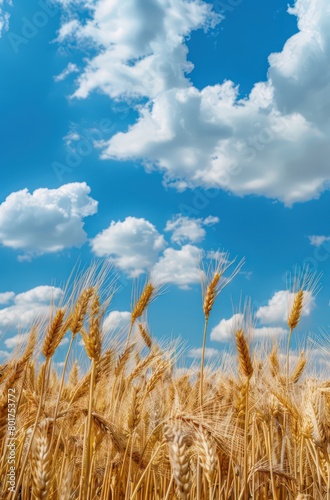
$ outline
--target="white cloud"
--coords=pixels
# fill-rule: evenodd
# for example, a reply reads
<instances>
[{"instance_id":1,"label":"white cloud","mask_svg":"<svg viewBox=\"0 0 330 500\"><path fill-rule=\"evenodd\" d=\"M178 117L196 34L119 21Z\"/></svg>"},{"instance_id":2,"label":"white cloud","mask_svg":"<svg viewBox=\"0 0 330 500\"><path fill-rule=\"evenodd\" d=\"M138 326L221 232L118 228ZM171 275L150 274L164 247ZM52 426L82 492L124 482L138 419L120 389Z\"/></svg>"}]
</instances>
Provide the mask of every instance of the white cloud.
<instances>
[{"instance_id":1,"label":"white cloud","mask_svg":"<svg viewBox=\"0 0 330 500\"><path fill-rule=\"evenodd\" d=\"M65 363L63 362L55 362L54 365L58 368L63 368Z\"/></svg>"},{"instance_id":2,"label":"white cloud","mask_svg":"<svg viewBox=\"0 0 330 500\"><path fill-rule=\"evenodd\" d=\"M104 320L103 325L103 331L106 332L128 329L130 324L131 318L131 313L127 311L111 311Z\"/></svg>"},{"instance_id":3,"label":"white cloud","mask_svg":"<svg viewBox=\"0 0 330 500\"><path fill-rule=\"evenodd\" d=\"M20 333L12 337L5 339L4 344L5 342L6 347L10 349L14 348L27 342L28 336L29 338L29 333Z\"/></svg>"},{"instance_id":4,"label":"white cloud","mask_svg":"<svg viewBox=\"0 0 330 500\"><path fill-rule=\"evenodd\" d=\"M149 0L145 2L130 0L126 2L101 0L95 2L95 9L91 20L82 25L74 21L62 28L60 39L64 40L64 31L84 46L84 40L93 41L100 52L88 64L78 80L77 97L86 98L92 90L98 89L113 98L137 95L147 96L150 100L139 108L140 115L136 123L125 132L118 133L109 140L103 152L103 158L139 160L162 171L166 183L180 189L187 187L217 187L239 195L255 194L279 199L288 205L318 197L330 185L330 173L328 163L330 148L328 138L330 131L330 9L328 0L297 0L294 8L289 9L290 14L297 16L299 32L287 40L281 52L270 55L268 76L266 82L257 82L247 98L240 99L237 87L229 81L197 90L186 76L192 65L186 61L187 49L183 39L193 30L214 22L210 4L197 0Z\"/></svg>"},{"instance_id":5,"label":"white cloud","mask_svg":"<svg viewBox=\"0 0 330 500\"><path fill-rule=\"evenodd\" d=\"M0 38L3 33L3 32L8 30L9 26L10 13L6 10L5 6L11 6L13 1L9 0L0 0Z\"/></svg>"},{"instance_id":6,"label":"white cloud","mask_svg":"<svg viewBox=\"0 0 330 500\"><path fill-rule=\"evenodd\" d=\"M328 241L330 241L330 236L320 235L313 235L309 236L310 243L312 246L319 247L324 243Z\"/></svg>"},{"instance_id":7,"label":"white cloud","mask_svg":"<svg viewBox=\"0 0 330 500\"><path fill-rule=\"evenodd\" d=\"M59 345L59 347L65 346L65 345L69 344L69 339L68 337L64 337L61 341Z\"/></svg>"},{"instance_id":8,"label":"white cloud","mask_svg":"<svg viewBox=\"0 0 330 500\"><path fill-rule=\"evenodd\" d=\"M256 318L260 320L262 324L286 323L288 319L288 315L292 306L294 300L295 294L285 290L275 292L275 293L266 306L260 307L256 313ZM310 291L304 291L304 303L302 312L302 316L309 316L315 304L315 300Z\"/></svg>"},{"instance_id":9,"label":"white cloud","mask_svg":"<svg viewBox=\"0 0 330 500\"><path fill-rule=\"evenodd\" d=\"M9 355L10 353L8 351L0 350L0 359L6 359Z\"/></svg>"},{"instance_id":10,"label":"white cloud","mask_svg":"<svg viewBox=\"0 0 330 500\"><path fill-rule=\"evenodd\" d=\"M79 70L76 64L72 63L69 63L65 69L58 75L54 77L54 80L57 82L63 81L65 79L71 74L73 73L77 73Z\"/></svg>"},{"instance_id":11,"label":"white cloud","mask_svg":"<svg viewBox=\"0 0 330 500\"><path fill-rule=\"evenodd\" d=\"M217 349L213 348L205 348L205 359L209 359L211 358L218 357L221 353L222 352ZM202 348L192 348L194 349L190 349L188 353L188 357L193 358L200 358L202 354Z\"/></svg>"},{"instance_id":12,"label":"white cloud","mask_svg":"<svg viewBox=\"0 0 330 500\"><path fill-rule=\"evenodd\" d=\"M244 314L237 313L228 319L223 319L212 329L210 338L214 341L224 342L235 338L235 334L237 330L244 328ZM274 326L272 327L256 327L251 329L252 339L271 337L275 337L287 334L288 330L282 327Z\"/></svg>"},{"instance_id":13,"label":"white cloud","mask_svg":"<svg viewBox=\"0 0 330 500\"><path fill-rule=\"evenodd\" d=\"M73 183L64 185L57 189L40 188L31 193L26 189L11 193L0 206L0 242L5 246L24 251L26 255L35 255L57 251L71 247L80 247L86 240L86 234L83 228L84 224L83 219L96 213L98 203L89 196L90 188L84 183Z\"/></svg>"},{"instance_id":14,"label":"white cloud","mask_svg":"<svg viewBox=\"0 0 330 500\"><path fill-rule=\"evenodd\" d=\"M112 221L109 227L97 235L91 242L93 252L98 256L109 256L116 266L125 271L132 277L137 277L150 267L156 261L159 254L166 245L164 238L157 230L153 224L143 218L128 217L123 221Z\"/></svg>"},{"instance_id":15,"label":"white cloud","mask_svg":"<svg viewBox=\"0 0 330 500\"><path fill-rule=\"evenodd\" d=\"M51 286L39 286L26 292L18 294L11 298L13 304L0 309L0 332L4 333L15 329L28 328L37 318L46 318L50 311L50 305L59 301L63 295L63 291L59 288ZM7 339L4 341L7 348L14 347L18 343L24 341L29 334L23 333Z\"/></svg>"},{"instance_id":16,"label":"white cloud","mask_svg":"<svg viewBox=\"0 0 330 500\"><path fill-rule=\"evenodd\" d=\"M12 301L15 296L15 293L13 292L3 292L5 293L0 293L0 304L7 304L7 303Z\"/></svg>"},{"instance_id":17,"label":"white cloud","mask_svg":"<svg viewBox=\"0 0 330 500\"><path fill-rule=\"evenodd\" d=\"M185 72L190 72L194 65L186 61L187 49L183 39L193 30L215 24L220 17L211 12L211 6L199 0L188 1L184 0L146 0L142 2L135 0L112 0L99 0L94 2L92 19L80 24L76 19L71 19L61 27L58 38L60 42L73 39L83 45L93 43L100 53L87 61L87 66L78 80L78 88L75 93L75 97L87 97L92 91L99 89L111 97L125 96L155 96L169 88L186 86Z\"/></svg>"},{"instance_id":18,"label":"white cloud","mask_svg":"<svg viewBox=\"0 0 330 500\"><path fill-rule=\"evenodd\" d=\"M277 337L277 336L286 335L288 332L288 330L282 327L258 327L260 328L255 328L253 331L253 337L256 338Z\"/></svg>"},{"instance_id":19,"label":"white cloud","mask_svg":"<svg viewBox=\"0 0 330 500\"><path fill-rule=\"evenodd\" d=\"M206 232L203 226L210 226L219 222L219 218L217 217L210 216L204 219L200 218L189 218L180 214L175 216L172 220L168 221L165 228L165 232L172 232L171 240L175 243L181 245L188 242L194 243L201 242L205 238Z\"/></svg>"},{"instance_id":20,"label":"white cloud","mask_svg":"<svg viewBox=\"0 0 330 500\"><path fill-rule=\"evenodd\" d=\"M168 283L175 284L182 288L186 288L190 285L201 282L201 272L199 266L201 251L198 247L188 244L183 246L179 251L168 247L153 268L151 275L152 280L158 283Z\"/></svg>"},{"instance_id":21,"label":"white cloud","mask_svg":"<svg viewBox=\"0 0 330 500\"><path fill-rule=\"evenodd\" d=\"M211 331L211 335L210 336L211 340L216 341L222 342L232 338L237 330L243 328L244 318L243 314L238 313L234 315L229 319L222 319L219 324L214 327Z\"/></svg>"}]
</instances>

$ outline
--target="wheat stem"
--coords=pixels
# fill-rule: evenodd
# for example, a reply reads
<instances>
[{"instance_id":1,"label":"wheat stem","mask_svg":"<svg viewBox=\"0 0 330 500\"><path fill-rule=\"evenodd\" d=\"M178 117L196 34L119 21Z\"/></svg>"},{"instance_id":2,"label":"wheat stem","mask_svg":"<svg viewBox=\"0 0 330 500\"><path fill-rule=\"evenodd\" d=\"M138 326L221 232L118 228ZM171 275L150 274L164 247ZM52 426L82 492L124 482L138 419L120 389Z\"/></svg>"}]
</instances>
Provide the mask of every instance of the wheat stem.
<instances>
[{"instance_id":1,"label":"wheat stem","mask_svg":"<svg viewBox=\"0 0 330 500\"><path fill-rule=\"evenodd\" d=\"M206 317L205 319L204 326L203 336L202 353L201 358L200 379L200 402L201 408L203 405L203 400L204 396L203 392L204 382L204 374L205 354L206 341L207 335L208 321L208 317Z\"/></svg>"}]
</instances>

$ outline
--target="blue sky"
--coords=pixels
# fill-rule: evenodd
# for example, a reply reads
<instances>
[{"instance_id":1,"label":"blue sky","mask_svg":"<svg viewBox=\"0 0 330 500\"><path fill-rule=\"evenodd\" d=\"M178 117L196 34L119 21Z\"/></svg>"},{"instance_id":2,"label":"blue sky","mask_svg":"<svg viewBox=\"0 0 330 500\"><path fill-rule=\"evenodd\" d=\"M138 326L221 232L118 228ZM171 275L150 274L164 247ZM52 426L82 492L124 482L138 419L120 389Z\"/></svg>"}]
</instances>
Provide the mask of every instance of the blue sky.
<instances>
[{"instance_id":1,"label":"blue sky","mask_svg":"<svg viewBox=\"0 0 330 500\"><path fill-rule=\"evenodd\" d=\"M49 299L64 284L77 260L86 265L95 258L112 259L125 284L112 302L113 311L129 311L133 280L144 282L146 272L168 283L167 290L152 306L149 313L152 332L160 337L181 336L193 348L200 346L203 320L196 255L202 250L206 258L219 249L246 260L243 270L220 296L211 319L209 347L220 349L229 341L232 318L245 298L250 297L258 319L259 337L284 332L288 297L285 293L285 274L309 263L311 270L322 274L322 290L306 309L302 332L328 326L330 252L328 136L330 121L330 36L330 13L326 0L298 0L288 9L287 1L231 0L209 2L180 0L117 1L93 0L24 1L0 2L0 54L3 74L0 83L1 175L0 192L0 259L1 265L0 330L4 337L0 345L3 357L14 345L16 327L27 328L33 310L44 314Z\"/></svg>"}]
</instances>

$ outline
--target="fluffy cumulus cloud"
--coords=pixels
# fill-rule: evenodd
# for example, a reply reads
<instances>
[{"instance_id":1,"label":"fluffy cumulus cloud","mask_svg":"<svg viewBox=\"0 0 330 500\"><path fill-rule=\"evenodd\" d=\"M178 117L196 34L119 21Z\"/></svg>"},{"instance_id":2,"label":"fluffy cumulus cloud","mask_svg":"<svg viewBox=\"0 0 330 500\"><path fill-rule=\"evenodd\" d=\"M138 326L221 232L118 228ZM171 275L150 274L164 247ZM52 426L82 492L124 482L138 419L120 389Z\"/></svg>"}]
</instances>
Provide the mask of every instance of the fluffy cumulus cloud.
<instances>
[{"instance_id":1,"label":"fluffy cumulus cloud","mask_svg":"<svg viewBox=\"0 0 330 500\"><path fill-rule=\"evenodd\" d=\"M59 288L51 286L39 286L37 287L16 295L12 292L1 293L1 296L7 296L6 307L0 308L0 333L4 333L9 332L15 329L27 329L33 322L39 318L46 318L50 311L51 304L56 303L63 297L63 291ZM15 347L18 343L23 342L28 334L23 333L6 339L5 344L7 348Z\"/></svg>"},{"instance_id":2,"label":"fluffy cumulus cloud","mask_svg":"<svg viewBox=\"0 0 330 500\"><path fill-rule=\"evenodd\" d=\"M268 76L266 82L257 82L247 98L240 99L237 85L229 81L198 90L193 86L187 76L192 66L187 60L185 38L192 30L213 25L218 21L211 9L211 4L198 0L149 0L145 2L130 0L126 2L99 0L94 2L91 19L82 25L75 18L63 25L59 35L59 42L71 38L82 44L94 43L98 54L89 59L85 68L78 78L75 96L84 98L97 88L111 97L146 96L148 102L140 106L138 119L127 131L115 134L104 146L103 158L143 161L148 167L161 169L166 183L180 189L199 186L223 189L239 195L256 194L278 199L289 205L295 202L315 198L330 185L330 172L328 167L330 122L329 116L330 94L330 9L328 0L298 0L288 13L297 17L299 32L287 40L281 52L270 55Z\"/></svg>"},{"instance_id":3,"label":"fluffy cumulus cloud","mask_svg":"<svg viewBox=\"0 0 330 500\"><path fill-rule=\"evenodd\" d=\"M221 353L218 349L212 348L205 348L205 359L209 359L219 357ZM202 348L192 348L194 349L190 349L188 353L188 357L193 358L200 358L202 354Z\"/></svg>"},{"instance_id":4,"label":"fluffy cumulus cloud","mask_svg":"<svg viewBox=\"0 0 330 500\"><path fill-rule=\"evenodd\" d=\"M214 327L211 332L211 340L215 341L224 342L234 339L235 332L239 329L244 327L244 315L239 313L234 315L228 319L222 319L219 324ZM288 330L280 326L264 326L260 327L256 327L251 330L254 339L276 337L287 334Z\"/></svg>"},{"instance_id":5,"label":"fluffy cumulus cloud","mask_svg":"<svg viewBox=\"0 0 330 500\"><path fill-rule=\"evenodd\" d=\"M127 311L111 311L104 320L103 325L103 331L106 332L120 331L124 330L128 330L130 323L131 317L131 313Z\"/></svg>"},{"instance_id":6,"label":"fluffy cumulus cloud","mask_svg":"<svg viewBox=\"0 0 330 500\"><path fill-rule=\"evenodd\" d=\"M5 246L24 251L26 255L35 255L59 251L71 247L80 247L86 240L86 234L83 228L84 224L83 219L97 213L97 202L89 196L90 190L86 183L72 183L64 185L57 189L40 188L31 193L26 189L11 193L0 206L0 243Z\"/></svg>"},{"instance_id":7,"label":"fluffy cumulus cloud","mask_svg":"<svg viewBox=\"0 0 330 500\"><path fill-rule=\"evenodd\" d=\"M250 327L254 339L263 338L276 337L288 334L288 328L287 324L289 315L295 299L296 294L287 290L280 290L273 295L268 301L267 305L261 307L256 311L255 316L257 324L253 329ZM223 342L234 338L235 331L246 326L244 315L239 312L228 319L223 319L211 330L211 340ZM315 305L315 298L311 291L305 291L304 295L302 311L302 316L309 316Z\"/></svg>"},{"instance_id":8,"label":"fluffy cumulus cloud","mask_svg":"<svg viewBox=\"0 0 330 500\"><path fill-rule=\"evenodd\" d=\"M153 267L151 275L152 280L158 283L165 283L178 285L181 288L187 288L191 285L200 282L201 278L201 273L199 265L201 255L201 251L198 247L188 244L178 250L171 248L167 248L157 263Z\"/></svg>"},{"instance_id":9,"label":"fluffy cumulus cloud","mask_svg":"<svg viewBox=\"0 0 330 500\"><path fill-rule=\"evenodd\" d=\"M263 324L286 323L295 297L295 294L286 290L282 290L275 293L265 306L260 307L256 313L256 317ZM309 316L315 304L315 300L311 292L307 291L304 294L304 300L302 312L302 316Z\"/></svg>"},{"instance_id":10,"label":"fluffy cumulus cloud","mask_svg":"<svg viewBox=\"0 0 330 500\"><path fill-rule=\"evenodd\" d=\"M209 216L204 219L200 218L190 218L186 216L179 215L175 216L172 220L168 221L165 228L165 232L172 232L171 241L178 244L189 243L196 243L201 242L205 238L206 234L204 226L210 226L219 222L219 217Z\"/></svg>"},{"instance_id":11,"label":"fluffy cumulus cloud","mask_svg":"<svg viewBox=\"0 0 330 500\"><path fill-rule=\"evenodd\" d=\"M227 319L222 319L219 324L214 327L211 332L210 338L214 341L225 341L233 337L235 331L243 327L244 319L244 315L238 313Z\"/></svg>"},{"instance_id":12,"label":"fluffy cumulus cloud","mask_svg":"<svg viewBox=\"0 0 330 500\"><path fill-rule=\"evenodd\" d=\"M330 241L330 236L320 235L312 235L310 236L309 237L310 243L312 246L319 247L323 245L325 243L329 241Z\"/></svg>"},{"instance_id":13,"label":"fluffy cumulus cloud","mask_svg":"<svg viewBox=\"0 0 330 500\"><path fill-rule=\"evenodd\" d=\"M111 97L128 96L146 96L152 98L173 87L186 87L185 73L191 71L193 65L187 61L187 48L183 42L193 29L214 25L220 17L211 12L211 6L199 0L188 1L184 0L127 0L123 2L119 0L99 0L92 3L93 14L91 19L81 24L75 19L69 19L60 29L58 38L60 42L67 40L74 40L80 43L94 44L99 53L90 59L78 80L78 87L74 96L82 98L86 97L94 90L99 89ZM86 1L84 6L91 7L91 2Z\"/></svg>"},{"instance_id":14,"label":"fluffy cumulus cloud","mask_svg":"<svg viewBox=\"0 0 330 500\"><path fill-rule=\"evenodd\" d=\"M108 256L118 268L123 270L133 277L139 276L153 265L157 260L159 254L164 248L166 244L163 235L160 234L152 223L143 218L128 217L123 221L112 221L109 227L97 235L91 242L93 252L98 256Z\"/></svg>"},{"instance_id":15,"label":"fluffy cumulus cloud","mask_svg":"<svg viewBox=\"0 0 330 500\"><path fill-rule=\"evenodd\" d=\"M13 300L15 296L15 293L13 292L3 292L5 293L0 293L0 304L6 304Z\"/></svg>"},{"instance_id":16,"label":"fluffy cumulus cloud","mask_svg":"<svg viewBox=\"0 0 330 500\"><path fill-rule=\"evenodd\" d=\"M276 337L288 334L288 329L286 329L282 327L276 326L272 327L263 327L255 328L253 333L253 337L255 338L259 338Z\"/></svg>"},{"instance_id":17,"label":"fluffy cumulus cloud","mask_svg":"<svg viewBox=\"0 0 330 500\"><path fill-rule=\"evenodd\" d=\"M197 243L203 240L206 233L205 228L211 226L219 221L218 217L211 216L196 219L178 215L167 222L164 233L172 233L171 238L173 243L178 244L181 248L169 247L164 237L151 222L143 218L138 218L130 216L121 221L112 221L109 226L94 237L90 242L93 253L97 256L107 258L118 268L131 277L136 277L147 272L156 284L174 284L182 288L189 288L191 284L199 283L201 279L200 260L203 254L209 259L220 258L220 252L205 252L191 242Z\"/></svg>"}]
</instances>

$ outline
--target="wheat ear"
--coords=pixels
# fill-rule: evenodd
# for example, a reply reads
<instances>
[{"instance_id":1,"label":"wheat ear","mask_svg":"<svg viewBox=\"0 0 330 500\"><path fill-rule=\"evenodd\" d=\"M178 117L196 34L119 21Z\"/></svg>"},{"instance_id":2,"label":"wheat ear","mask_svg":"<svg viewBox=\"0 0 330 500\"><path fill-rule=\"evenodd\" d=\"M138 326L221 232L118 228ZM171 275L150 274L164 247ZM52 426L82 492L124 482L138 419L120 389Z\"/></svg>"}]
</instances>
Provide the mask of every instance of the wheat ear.
<instances>
[{"instance_id":1,"label":"wheat ear","mask_svg":"<svg viewBox=\"0 0 330 500\"><path fill-rule=\"evenodd\" d=\"M187 500L191 486L189 478L190 474L189 463L189 459L187 453L186 439L180 428L174 427L170 428L167 424L164 428L164 435L168 443L169 449L169 453L173 476L178 489L179 494L182 500Z\"/></svg>"},{"instance_id":2,"label":"wheat ear","mask_svg":"<svg viewBox=\"0 0 330 500\"><path fill-rule=\"evenodd\" d=\"M155 289L151 282L149 280L145 286L142 292L142 293L137 301L134 306L131 315L131 323L134 324L137 319L142 316L143 312L145 311L149 304L153 295Z\"/></svg>"},{"instance_id":3,"label":"wheat ear","mask_svg":"<svg viewBox=\"0 0 330 500\"><path fill-rule=\"evenodd\" d=\"M216 446L211 434L211 433L201 426L196 434L197 440L197 447L200 459L201 464L210 487L213 485L214 479L216 473L216 469L218 461L217 457Z\"/></svg>"},{"instance_id":4,"label":"wheat ear","mask_svg":"<svg viewBox=\"0 0 330 500\"><path fill-rule=\"evenodd\" d=\"M70 329L74 337L78 332L80 332L82 328L84 323L84 319L87 312L88 306L91 298L94 293L94 288L91 287L84 290L83 291L78 299L73 311L71 318L70 325Z\"/></svg>"},{"instance_id":5,"label":"wheat ear","mask_svg":"<svg viewBox=\"0 0 330 500\"><path fill-rule=\"evenodd\" d=\"M292 334L293 331L297 326L300 320L302 311L304 296L304 292L301 288L296 294L291 311L289 315L288 321L288 325L290 329L288 337L287 347L286 360L286 374L287 388L288 390L289 383L290 369L289 362L290 346Z\"/></svg>"},{"instance_id":6,"label":"wheat ear","mask_svg":"<svg viewBox=\"0 0 330 500\"><path fill-rule=\"evenodd\" d=\"M295 368L292 373L290 381L294 384L298 382L300 379L302 375L304 370L307 363L307 359L303 351L300 355L299 359Z\"/></svg>"},{"instance_id":7,"label":"wheat ear","mask_svg":"<svg viewBox=\"0 0 330 500\"><path fill-rule=\"evenodd\" d=\"M238 352L239 367L241 372L249 379L250 379L253 373L253 368L250 353L249 347L247 343L245 335L243 330L238 330L236 333L236 344Z\"/></svg>"},{"instance_id":8,"label":"wheat ear","mask_svg":"<svg viewBox=\"0 0 330 500\"><path fill-rule=\"evenodd\" d=\"M32 452L32 493L35 498L39 500L48 498L49 489L51 477L51 452L48 437L48 421L44 421L39 424L36 432Z\"/></svg>"},{"instance_id":9,"label":"wheat ear","mask_svg":"<svg viewBox=\"0 0 330 500\"><path fill-rule=\"evenodd\" d=\"M141 323L138 324L139 332L146 346L150 349L152 348L152 341L151 337L147 331L146 327Z\"/></svg>"},{"instance_id":10,"label":"wheat ear","mask_svg":"<svg viewBox=\"0 0 330 500\"><path fill-rule=\"evenodd\" d=\"M63 322L65 313L64 309L58 309L49 327L42 349L42 354L47 358L52 357L57 348L66 332L63 326Z\"/></svg>"}]
</instances>

